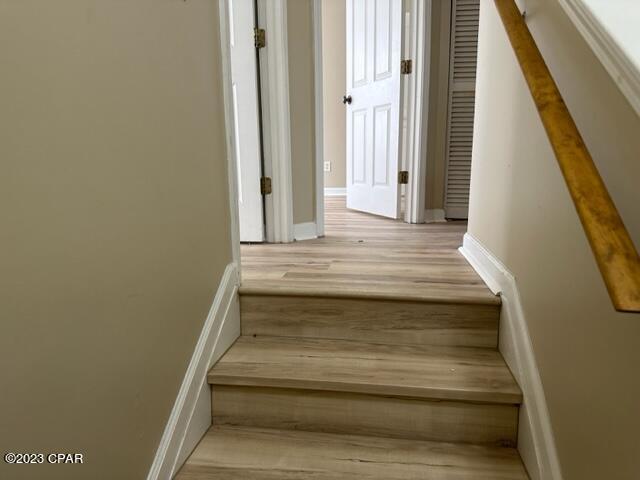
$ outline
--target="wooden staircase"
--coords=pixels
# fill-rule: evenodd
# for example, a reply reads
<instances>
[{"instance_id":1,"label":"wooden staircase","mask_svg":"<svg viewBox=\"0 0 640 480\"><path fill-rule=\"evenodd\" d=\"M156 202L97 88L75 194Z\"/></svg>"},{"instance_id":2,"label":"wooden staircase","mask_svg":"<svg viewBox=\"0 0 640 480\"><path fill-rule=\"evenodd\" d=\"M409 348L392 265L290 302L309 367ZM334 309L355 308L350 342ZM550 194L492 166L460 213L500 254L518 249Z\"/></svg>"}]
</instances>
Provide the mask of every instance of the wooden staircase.
<instances>
[{"instance_id":1,"label":"wooden staircase","mask_svg":"<svg viewBox=\"0 0 640 480\"><path fill-rule=\"evenodd\" d=\"M213 425L177 476L179 480L212 479L274 480L279 479L337 479L523 480L528 478L515 446L521 392L497 348L500 303L498 297L471 298L449 294L440 298L415 298L275 288L249 286L240 289L242 335L207 376L213 388Z\"/></svg>"}]
</instances>

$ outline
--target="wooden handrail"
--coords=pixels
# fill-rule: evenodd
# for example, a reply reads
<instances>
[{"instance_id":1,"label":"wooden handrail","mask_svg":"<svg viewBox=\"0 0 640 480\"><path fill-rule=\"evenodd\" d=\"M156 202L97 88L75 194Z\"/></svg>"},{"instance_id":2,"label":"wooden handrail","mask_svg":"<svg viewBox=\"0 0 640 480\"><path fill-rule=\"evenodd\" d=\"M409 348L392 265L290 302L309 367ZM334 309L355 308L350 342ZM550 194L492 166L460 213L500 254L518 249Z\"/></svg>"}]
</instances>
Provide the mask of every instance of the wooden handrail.
<instances>
[{"instance_id":1,"label":"wooden handrail","mask_svg":"<svg viewBox=\"0 0 640 480\"><path fill-rule=\"evenodd\" d=\"M619 311L640 313L640 258L589 152L538 48L514 0L494 0L546 131L578 214L614 306Z\"/></svg>"}]
</instances>

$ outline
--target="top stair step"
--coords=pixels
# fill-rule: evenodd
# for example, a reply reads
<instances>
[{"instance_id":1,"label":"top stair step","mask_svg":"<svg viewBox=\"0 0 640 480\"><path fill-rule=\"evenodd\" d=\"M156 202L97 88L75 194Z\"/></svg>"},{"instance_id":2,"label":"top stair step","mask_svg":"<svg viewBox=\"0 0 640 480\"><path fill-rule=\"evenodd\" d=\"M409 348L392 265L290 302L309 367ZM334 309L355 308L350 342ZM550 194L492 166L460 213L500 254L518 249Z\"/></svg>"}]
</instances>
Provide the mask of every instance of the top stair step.
<instances>
[{"instance_id":1,"label":"top stair step","mask_svg":"<svg viewBox=\"0 0 640 480\"><path fill-rule=\"evenodd\" d=\"M431 345L497 348L500 305L494 302L475 304L438 301L412 301L395 298L379 299L364 295L321 295L316 292L304 292L303 296L298 289L285 290L242 286L240 300L242 319L242 335L248 335L356 340L372 343L408 345Z\"/></svg>"},{"instance_id":2,"label":"top stair step","mask_svg":"<svg viewBox=\"0 0 640 480\"><path fill-rule=\"evenodd\" d=\"M426 279L422 282L398 284L379 282L361 282L355 279L347 283L325 279L326 275L321 279L317 279L312 282L306 282L289 277L271 282L263 280L244 279L240 289L240 295L288 295L342 298L406 301L440 303L469 304L478 305L500 305L502 300L488 289L484 283L437 283L430 282Z\"/></svg>"}]
</instances>

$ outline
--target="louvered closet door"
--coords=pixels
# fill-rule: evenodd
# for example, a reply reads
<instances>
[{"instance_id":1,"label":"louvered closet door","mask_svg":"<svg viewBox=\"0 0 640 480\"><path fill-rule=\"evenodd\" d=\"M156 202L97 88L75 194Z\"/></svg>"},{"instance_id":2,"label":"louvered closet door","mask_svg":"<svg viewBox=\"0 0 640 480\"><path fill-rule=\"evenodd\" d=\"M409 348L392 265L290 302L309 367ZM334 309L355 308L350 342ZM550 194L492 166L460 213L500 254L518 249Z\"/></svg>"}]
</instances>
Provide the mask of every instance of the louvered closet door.
<instances>
[{"instance_id":1,"label":"louvered closet door","mask_svg":"<svg viewBox=\"0 0 640 480\"><path fill-rule=\"evenodd\" d=\"M451 43L451 54L446 157L447 169L445 192L445 214L447 218L466 219L468 215L469 194L474 113L479 13L480 0L453 0Z\"/></svg>"}]
</instances>

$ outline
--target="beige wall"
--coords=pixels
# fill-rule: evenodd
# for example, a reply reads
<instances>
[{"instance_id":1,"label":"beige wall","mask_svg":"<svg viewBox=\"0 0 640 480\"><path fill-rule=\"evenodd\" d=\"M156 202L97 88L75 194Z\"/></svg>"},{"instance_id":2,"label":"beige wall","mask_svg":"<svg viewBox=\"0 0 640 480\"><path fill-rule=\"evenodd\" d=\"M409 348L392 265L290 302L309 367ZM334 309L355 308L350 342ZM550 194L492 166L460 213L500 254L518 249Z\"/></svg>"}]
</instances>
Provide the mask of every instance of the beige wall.
<instances>
[{"instance_id":1,"label":"beige wall","mask_svg":"<svg viewBox=\"0 0 640 480\"><path fill-rule=\"evenodd\" d=\"M331 162L331 171L324 174L325 187L342 188L346 187L346 119L345 108L341 100L346 91L346 2L342 0L322 0L323 81L324 149L324 160Z\"/></svg>"},{"instance_id":2,"label":"beige wall","mask_svg":"<svg viewBox=\"0 0 640 480\"><path fill-rule=\"evenodd\" d=\"M289 61L289 85L290 95L292 175L293 181L293 216L295 224L315 221L315 113L313 23L313 0L288 0L287 10Z\"/></svg>"},{"instance_id":3,"label":"beige wall","mask_svg":"<svg viewBox=\"0 0 640 480\"><path fill-rule=\"evenodd\" d=\"M0 63L2 70L0 97L0 303L0 366L3 390L0 399L0 452L83 452L85 465L37 466L9 466L0 462L1 479L144 479L148 471L224 269L230 261L229 217L216 1L183 2L58 0L2 2L0 20Z\"/></svg>"},{"instance_id":4,"label":"beige wall","mask_svg":"<svg viewBox=\"0 0 640 480\"><path fill-rule=\"evenodd\" d=\"M431 67L429 83L429 107L427 111L428 117L427 167L425 205L427 209L444 209L444 191L446 167L446 141L449 75L449 67L451 4L451 0L444 0L432 3L431 36Z\"/></svg>"},{"instance_id":5,"label":"beige wall","mask_svg":"<svg viewBox=\"0 0 640 480\"><path fill-rule=\"evenodd\" d=\"M638 315L615 313L610 301L553 154L492 0L482 0L478 81L469 231L515 274L545 393L565 480L638 479L640 474L640 373L640 319ZM637 246L640 245L640 190L636 184L640 175L640 120L574 27L555 1L528 0L528 23Z\"/></svg>"}]
</instances>

